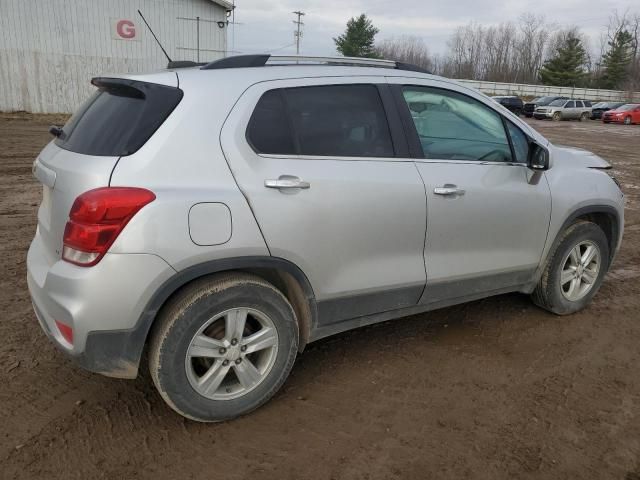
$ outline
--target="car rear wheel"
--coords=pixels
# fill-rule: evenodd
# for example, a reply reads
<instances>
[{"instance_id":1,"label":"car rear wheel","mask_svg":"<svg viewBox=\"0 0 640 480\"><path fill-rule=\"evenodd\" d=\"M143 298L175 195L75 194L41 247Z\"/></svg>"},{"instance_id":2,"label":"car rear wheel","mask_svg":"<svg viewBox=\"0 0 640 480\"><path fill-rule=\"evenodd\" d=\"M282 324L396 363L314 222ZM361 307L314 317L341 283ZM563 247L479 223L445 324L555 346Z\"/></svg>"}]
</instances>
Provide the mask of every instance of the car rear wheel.
<instances>
[{"instance_id":1,"label":"car rear wheel","mask_svg":"<svg viewBox=\"0 0 640 480\"><path fill-rule=\"evenodd\" d=\"M248 413L262 405L274 395L285 381L295 361L298 345L298 330L294 311L284 295L272 285L258 277L240 273L230 273L196 281L183 289L163 310L153 331L150 346L149 365L154 384L168 405L183 416L194 420L206 422L224 421Z\"/></svg>"},{"instance_id":2,"label":"car rear wheel","mask_svg":"<svg viewBox=\"0 0 640 480\"><path fill-rule=\"evenodd\" d=\"M600 227L592 222L584 221L578 221L564 231L550 257L532 297L533 301L539 306L558 315L564 315L576 312L586 307L598 290L609 267L609 248L606 236Z\"/></svg>"},{"instance_id":3,"label":"car rear wheel","mask_svg":"<svg viewBox=\"0 0 640 480\"><path fill-rule=\"evenodd\" d=\"M560 121L562 117L560 112L555 112L552 117L552 120L558 122L556 121Z\"/></svg>"},{"instance_id":4,"label":"car rear wheel","mask_svg":"<svg viewBox=\"0 0 640 480\"><path fill-rule=\"evenodd\" d=\"M631 123L631 116L627 116L626 118L625 116L624 123L626 125L631 125L632 121Z\"/></svg>"},{"instance_id":5,"label":"car rear wheel","mask_svg":"<svg viewBox=\"0 0 640 480\"><path fill-rule=\"evenodd\" d=\"M589 113L585 112L583 113L582 113L579 120L582 122L589 120Z\"/></svg>"}]
</instances>

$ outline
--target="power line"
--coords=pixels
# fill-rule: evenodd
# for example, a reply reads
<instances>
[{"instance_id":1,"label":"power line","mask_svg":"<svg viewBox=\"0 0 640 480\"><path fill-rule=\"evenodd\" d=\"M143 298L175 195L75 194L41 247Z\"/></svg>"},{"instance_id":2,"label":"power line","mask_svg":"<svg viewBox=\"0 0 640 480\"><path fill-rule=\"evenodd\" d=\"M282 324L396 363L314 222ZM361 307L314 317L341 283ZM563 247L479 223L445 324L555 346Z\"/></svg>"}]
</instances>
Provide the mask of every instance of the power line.
<instances>
[{"instance_id":1,"label":"power line","mask_svg":"<svg viewBox=\"0 0 640 480\"><path fill-rule=\"evenodd\" d=\"M296 54L299 55L300 49L300 39L302 35L301 26L305 24L301 21L301 17L305 15L305 13L301 11L294 11L293 14L297 15L297 19L292 22L297 25L297 29L294 33L295 42L296 46Z\"/></svg>"}]
</instances>

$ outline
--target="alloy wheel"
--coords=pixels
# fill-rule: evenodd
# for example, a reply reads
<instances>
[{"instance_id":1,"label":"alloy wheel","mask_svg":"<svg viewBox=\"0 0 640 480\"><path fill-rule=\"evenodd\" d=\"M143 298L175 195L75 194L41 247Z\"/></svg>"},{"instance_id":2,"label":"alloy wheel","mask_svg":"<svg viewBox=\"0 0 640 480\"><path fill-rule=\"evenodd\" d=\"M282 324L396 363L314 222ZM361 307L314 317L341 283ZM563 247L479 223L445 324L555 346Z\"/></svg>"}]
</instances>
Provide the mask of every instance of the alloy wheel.
<instances>
[{"instance_id":1,"label":"alloy wheel","mask_svg":"<svg viewBox=\"0 0 640 480\"><path fill-rule=\"evenodd\" d=\"M583 298L590 292L598 277L601 265L601 258L600 251L597 245L591 241L586 240L579 243L572 248L563 261L560 279L560 285L562 293L565 299L575 302Z\"/></svg>"},{"instance_id":2,"label":"alloy wheel","mask_svg":"<svg viewBox=\"0 0 640 480\"><path fill-rule=\"evenodd\" d=\"M213 400L231 400L242 396L254 389L265 379L273 367L278 352L278 334L274 323L265 313L249 308L233 308L219 314L205 322L192 339L187 350L185 365L187 376L191 385L200 395Z\"/></svg>"}]
</instances>

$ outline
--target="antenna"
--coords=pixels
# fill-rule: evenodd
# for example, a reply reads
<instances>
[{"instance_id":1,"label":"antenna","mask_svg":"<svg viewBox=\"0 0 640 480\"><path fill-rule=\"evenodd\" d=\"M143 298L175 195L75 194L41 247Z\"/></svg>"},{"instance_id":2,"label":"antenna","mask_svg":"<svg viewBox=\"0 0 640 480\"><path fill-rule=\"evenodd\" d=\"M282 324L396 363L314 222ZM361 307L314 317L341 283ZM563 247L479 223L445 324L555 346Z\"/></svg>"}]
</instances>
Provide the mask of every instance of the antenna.
<instances>
[{"instance_id":1,"label":"antenna","mask_svg":"<svg viewBox=\"0 0 640 480\"><path fill-rule=\"evenodd\" d=\"M166 57L169 63L173 62L163 47L161 43L153 31L143 15L139 9L137 11L151 33L158 45Z\"/></svg>"}]
</instances>

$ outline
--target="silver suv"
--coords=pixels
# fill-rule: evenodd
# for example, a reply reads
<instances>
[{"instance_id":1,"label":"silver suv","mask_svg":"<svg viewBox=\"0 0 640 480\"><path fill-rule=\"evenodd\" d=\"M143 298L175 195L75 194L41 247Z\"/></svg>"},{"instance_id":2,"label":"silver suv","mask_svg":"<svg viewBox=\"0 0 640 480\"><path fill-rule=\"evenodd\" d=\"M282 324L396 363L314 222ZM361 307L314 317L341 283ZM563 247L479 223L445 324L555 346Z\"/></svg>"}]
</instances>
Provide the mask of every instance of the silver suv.
<instances>
[{"instance_id":1,"label":"silver suv","mask_svg":"<svg viewBox=\"0 0 640 480\"><path fill-rule=\"evenodd\" d=\"M561 316L583 309L596 293L620 245L623 229L623 193L607 173L610 164L590 152L555 146L491 98L449 80L421 72L417 67L388 61L340 58L282 58L261 55L232 57L200 67L171 69L157 73L92 79L97 91L63 127L50 128L56 138L37 157L33 172L44 186L36 233L28 253L28 283L38 321L54 344L88 370L121 378L135 378L145 350L154 383L165 401L181 415L200 421L221 421L249 412L267 401L284 384L296 357L309 342L350 329L506 292L526 292L540 306Z\"/></svg>"},{"instance_id":2,"label":"silver suv","mask_svg":"<svg viewBox=\"0 0 640 480\"><path fill-rule=\"evenodd\" d=\"M586 121L590 119L592 112L592 106L591 102L577 99L559 99L552 101L549 105L536 108L533 115L535 119L551 119L555 121L575 119L574 120Z\"/></svg>"}]
</instances>

